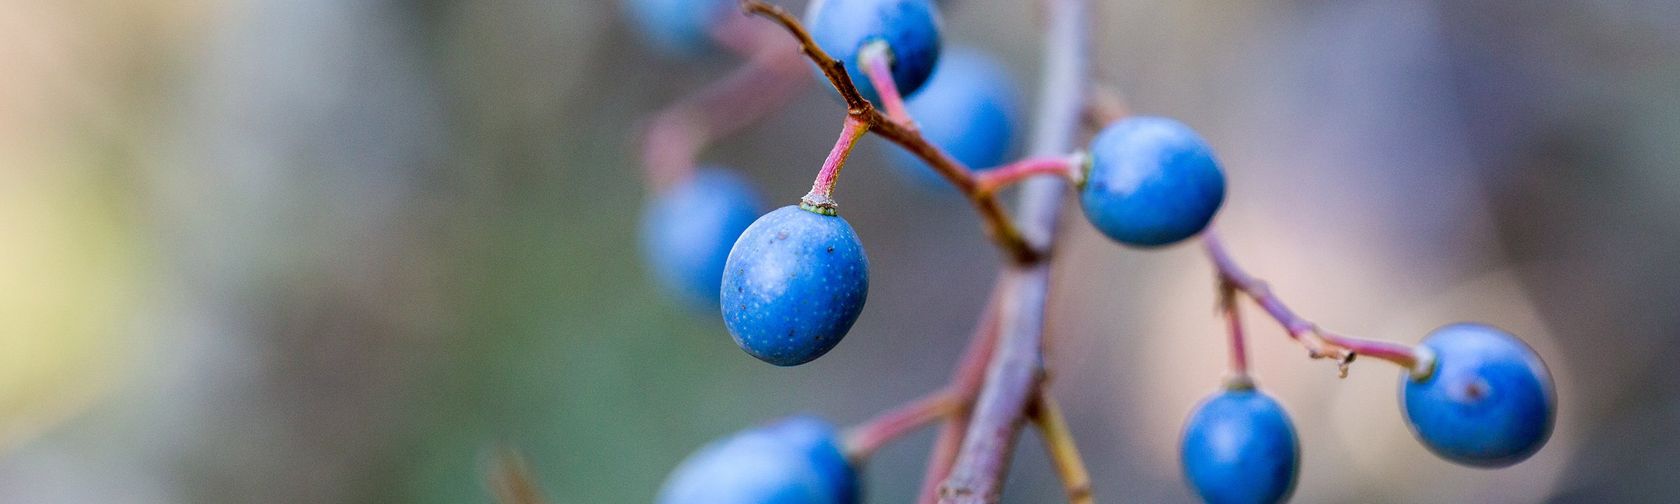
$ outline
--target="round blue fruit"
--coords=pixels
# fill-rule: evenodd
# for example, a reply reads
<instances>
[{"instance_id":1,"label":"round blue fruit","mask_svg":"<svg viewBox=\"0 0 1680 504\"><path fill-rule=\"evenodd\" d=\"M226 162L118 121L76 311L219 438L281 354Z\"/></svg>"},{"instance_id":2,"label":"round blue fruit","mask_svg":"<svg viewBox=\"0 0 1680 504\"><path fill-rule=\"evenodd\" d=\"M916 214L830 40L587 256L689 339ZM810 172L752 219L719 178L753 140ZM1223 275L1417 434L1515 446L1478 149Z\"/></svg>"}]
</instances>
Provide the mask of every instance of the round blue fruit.
<instances>
[{"instance_id":1,"label":"round blue fruit","mask_svg":"<svg viewBox=\"0 0 1680 504\"><path fill-rule=\"evenodd\" d=\"M907 101L907 109L918 122L923 136L972 169L982 170L1002 164L1016 145L1016 127L1020 113L1020 94L1011 76L994 58L976 49L955 46L942 56L932 76L917 95ZM893 163L919 183L931 186L948 187L935 171L916 156L901 148L893 148Z\"/></svg>"},{"instance_id":2,"label":"round blue fruit","mask_svg":"<svg viewBox=\"0 0 1680 504\"><path fill-rule=\"evenodd\" d=\"M731 171L717 168L705 168L697 171L690 179L655 196L644 213L640 235L643 256L657 281L671 294L696 307L717 307L722 276L729 253L739 235L755 220L762 210L761 198L745 179Z\"/></svg>"},{"instance_id":3,"label":"round blue fruit","mask_svg":"<svg viewBox=\"0 0 1680 504\"><path fill-rule=\"evenodd\" d=\"M1205 501L1211 503L1272 503L1286 501L1293 492L1298 474L1299 446L1294 428L1285 410L1272 398L1251 388L1225 390L1205 400L1192 412L1182 436L1181 453L1182 468L1189 485Z\"/></svg>"},{"instance_id":4,"label":"round blue fruit","mask_svg":"<svg viewBox=\"0 0 1680 504\"><path fill-rule=\"evenodd\" d=\"M624 0L623 7L637 31L648 44L668 54L685 56L698 54L714 48L711 31L730 12L733 1L729 0Z\"/></svg>"},{"instance_id":5,"label":"round blue fruit","mask_svg":"<svg viewBox=\"0 0 1680 504\"><path fill-rule=\"evenodd\" d=\"M1082 186L1080 202L1086 218L1106 236L1123 244L1142 247L1164 246L1191 237L1205 229L1221 205L1225 194L1225 180L1219 165L1206 143L1190 128L1175 120L1156 117L1135 117L1118 121L1108 126L1093 139L1090 146L1090 167Z\"/></svg>"},{"instance_id":6,"label":"round blue fruit","mask_svg":"<svg viewBox=\"0 0 1680 504\"><path fill-rule=\"evenodd\" d=\"M812 361L832 349L847 333L863 309L868 291L868 262L855 231L843 218L788 206L765 214L744 231L728 256L721 288L722 311L726 324L737 344L751 355L777 366L792 366Z\"/></svg>"},{"instance_id":7,"label":"round blue fruit","mask_svg":"<svg viewBox=\"0 0 1680 504\"><path fill-rule=\"evenodd\" d=\"M831 56L843 63L850 78L862 96L878 105L879 94L866 75L859 56L865 46L873 42L886 42L890 55L890 68L893 80L900 93L906 97L914 95L930 77L940 56L940 21L937 9L931 0L815 0L807 10L806 25L818 45Z\"/></svg>"},{"instance_id":8,"label":"round blue fruit","mask_svg":"<svg viewBox=\"0 0 1680 504\"><path fill-rule=\"evenodd\" d=\"M833 427L818 419L803 416L785 419L772 424L747 430L707 445L680 464L666 482L658 498L659 504L713 504L736 503L775 504L855 504L859 498L857 474L844 455Z\"/></svg>"},{"instance_id":9,"label":"round blue fruit","mask_svg":"<svg viewBox=\"0 0 1680 504\"><path fill-rule=\"evenodd\" d=\"M1456 324L1437 329L1421 345L1434 355L1433 369L1420 380L1403 374L1400 392L1404 413L1414 434L1429 449L1443 458L1466 465L1491 468L1508 466L1525 460L1544 445L1552 431L1556 406L1551 377L1544 363L1530 348L1512 335L1493 327L1476 324Z\"/></svg>"}]
</instances>

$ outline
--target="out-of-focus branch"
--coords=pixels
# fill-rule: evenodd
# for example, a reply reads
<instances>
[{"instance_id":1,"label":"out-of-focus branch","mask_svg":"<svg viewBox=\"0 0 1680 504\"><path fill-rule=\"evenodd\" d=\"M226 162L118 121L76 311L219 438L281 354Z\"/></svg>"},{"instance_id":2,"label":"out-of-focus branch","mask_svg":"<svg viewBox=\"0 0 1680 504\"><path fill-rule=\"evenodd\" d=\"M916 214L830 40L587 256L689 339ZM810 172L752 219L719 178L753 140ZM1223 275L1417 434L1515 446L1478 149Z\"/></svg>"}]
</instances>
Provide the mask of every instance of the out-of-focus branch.
<instances>
[{"instance_id":1,"label":"out-of-focus branch","mask_svg":"<svg viewBox=\"0 0 1680 504\"><path fill-rule=\"evenodd\" d=\"M1038 393L1043 374L1043 333L1050 272L1048 260L1040 259L1008 269L1001 313L1001 331L997 349L953 471L941 490L941 502L955 504L998 502L1013 449L1030 400ZM1081 125L1088 79L1088 4L1083 0L1050 0L1047 5L1044 80L1032 144L1032 157L1063 155L1070 151ZM1050 250L1063 204L1066 181L1045 176L1023 184L1019 212L1024 236L1035 250Z\"/></svg>"},{"instance_id":2,"label":"out-of-focus branch","mask_svg":"<svg viewBox=\"0 0 1680 504\"><path fill-rule=\"evenodd\" d=\"M763 49L727 77L663 109L648 122L642 138L642 156L647 180L656 192L683 180L694 168L697 156L707 145L754 123L787 104L809 83L811 78L797 54ZM773 43L765 39L766 46Z\"/></svg>"},{"instance_id":3,"label":"out-of-focus branch","mask_svg":"<svg viewBox=\"0 0 1680 504\"><path fill-rule=\"evenodd\" d=\"M1032 409L1032 418L1043 438L1049 456L1063 484L1071 504L1093 504L1090 477L1064 416L1056 402L1047 395L1047 391L1041 391Z\"/></svg>"}]
</instances>

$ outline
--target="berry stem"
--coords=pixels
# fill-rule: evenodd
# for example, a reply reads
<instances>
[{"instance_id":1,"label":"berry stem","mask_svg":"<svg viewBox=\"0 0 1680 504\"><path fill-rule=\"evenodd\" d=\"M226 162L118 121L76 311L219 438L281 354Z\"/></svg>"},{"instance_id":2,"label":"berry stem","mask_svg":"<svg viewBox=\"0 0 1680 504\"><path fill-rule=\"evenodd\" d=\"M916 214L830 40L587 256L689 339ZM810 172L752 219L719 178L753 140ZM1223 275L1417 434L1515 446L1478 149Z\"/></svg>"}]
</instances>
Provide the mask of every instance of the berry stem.
<instances>
[{"instance_id":1,"label":"berry stem","mask_svg":"<svg viewBox=\"0 0 1680 504\"><path fill-rule=\"evenodd\" d=\"M1237 303L1237 288L1229 281L1222 277L1219 282L1220 310L1226 319L1229 338L1230 354L1230 365L1231 381L1236 382L1248 382L1248 362L1245 337L1240 314L1240 307Z\"/></svg>"},{"instance_id":2,"label":"berry stem","mask_svg":"<svg viewBox=\"0 0 1680 504\"><path fill-rule=\"evenodd\" d=\"M688 178L693 172L698 154L709 144L754 123L781 108L811 81L797 54L770 50L782 45L760 36L765 47L729 75L698 92L668 106L651 119L643 134L642 156L646 179L656 193Z\"/></svg>"},{"instance_id":3,"label":"berry stem","mask_svg":"<svg viewBox=\"0 0 1680 504\"><path fill-rule=\"evenodd\" d=\"M1042 256L1042 250L1034 247L1020 231L994 196L977 193L975 178L971 170L922 136L919 131L908 123L895 122L879 111L859 93L841 63L822 50L799 21L785 10L760 0L740 0L741 7L747 13L762 16L780 25L799 42L801 50L819 69L844 99L849 115L869 125L869 130L898 145L919 157L968 198L983 221L988 237L1016 264L1023 265L1035 262Z\"/></svg>"},{"instance_id":4,"label":"berry stem","mask_svg":"<svg viewBox=\"0 0 1680 504\"><path fill-rule=\"evenodd\" d=\"M1272 291L1267 283L1249 274L1237 265L1214 230L1210 228L1202 234L1204 248L1223 282L1252 299L1283 327L1288 335L1307 348L1311 358L1329 358L1337 360L1340 374L1345 377L1348 365L1359 355L1367 355L1399 365L1416 375L1427 373L1431 364L1411 347L1396 343L1355 338L1339 335L1322 329L1314 323L1296 314Z\"/></svg>"},{"instance_id":5,"label":"berry stem","mask_svg":"<svg viewBox=\"0 0 1680 504\"><path fill-rule=\"evenodd\" d=\"M890 70L891 55L889 46L883 41L876 41L868 44L858 55L865 74L881 99L881 106L886 109L888 117L894 122L911 129L915 128L900 92L897 87Z\"/></svg>"},{"instance_id":6,"label":"berry stem","mask_svg":"<svg viewBox=\"0 0 1680 504\"><path fill-rule=\"evenodd\" d=\"M948 388L933 393L885 412L870 420L850 430L845 437L845 451L849 459L856 465L867 460L882 447L896 439L955 412L961 405L969 400L962 391Z\"/></svg>"},{"instance_id":7,"label":"berry stem","mask_svg":"<svg viewBox=\"0 0 1680 504\"><path fill-rule=\"evenodd\" d=\"M809 193L802 198L801 207L807 210L827 215L835 215L837 206L832 197L840 172L856 143L869 129L869 124L849 115L845 119L839 138L821 167Z\"/></svg>"},{"instance_id":8,"label":"berry stem","mask_svg":"<svg viewBox=\"0 0 1680 504\"><path fill-rule=\"evenodd\" d=\"M1043 438L1047 452L1062 482L1071 504L1093 504L1090 477L1064 416L1058 405L1045 391L1041 390L1032 408L1031 418Z\"/></svg>"},{"instance_id":9,"label":"berry stem","mask_svg":"<svg viewBox=\"0 0 1680 504\"><path fill-rule=\"evenodd\" d=\"M1087 158L1082 152L1065 156L1028 158L1013 163L982 171L977 175L976 191L982 194L991 194L1003 188L1034 176L1045 175L1059 176L1076 185L1080 183L1087 165Z\"/></svg>"}]
</instances>

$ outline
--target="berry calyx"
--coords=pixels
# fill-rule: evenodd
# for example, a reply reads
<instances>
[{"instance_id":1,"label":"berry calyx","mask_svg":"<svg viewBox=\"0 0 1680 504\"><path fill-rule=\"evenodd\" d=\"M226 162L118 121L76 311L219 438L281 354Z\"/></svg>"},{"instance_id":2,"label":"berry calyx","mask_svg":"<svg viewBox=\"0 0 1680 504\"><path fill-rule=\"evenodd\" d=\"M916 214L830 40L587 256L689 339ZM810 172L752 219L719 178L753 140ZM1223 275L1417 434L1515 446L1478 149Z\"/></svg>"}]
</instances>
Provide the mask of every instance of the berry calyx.
<instances>
[{"instance_id":1,"label":"berry calyx","mask_svg":"<svg viewBox=\"0 0 1680 504\"><path fill-rule=\"evenodd\" d=\"M1528 346L1510 334L1490 326L1475 324L1453 324L1433 331L1421 345L1433 358L1427 373L1403 373L1400 388L1402 408L1413 433L1432 452L1448 460L1470 466L1491 468L1504 467L1521 462L1536 453L1550 437L1555 419L1556 401L1551 376L1543 361Z\"/></svg>"},{"instance_id":2,"label":"berry calyx","mask_svg":"<svg viewBox=\"0 0 1680 504\"><path fill-rule=\"evenodd\" d=\"M843 453L834 428L824 421L811 417L797 416L759 427L746 430L707 445L683 461L667 480L656 501L662 504L756 503L763 504L854 504L859 501L858 476Z\"/></svg>"},{"instance_id":3,"label":"berry calyx","mask_svg":"<svg viewBox=\"0 0 1680 504\"><path fill-rule=\"evenodd\" d=\"M786 206L762 216L743 232L728 256L721 288L722 311L726 325L737 344L752 356L781 367L806 363L828 352L845 336L863 309L868 291L868 260L854 230L842 217L804 210L797 206Z\"/></svg>"},{"instance_id":4,"label":"berry calyx","mask_svg":"<svg viewBox=\"0 0 1680 504\"><path fill-rule=\"evenodd\" d=\"M1225 389L1202 401L1191 413L1181 438L1181 459L1183 472L1189 485L1205 501L1211 503L1273 503L1286 501L1294 490L1299 470L1299 445L1293 425L1283 407L1269 396L1253 388L1252 383L1244 380L1238 386Z\"/></svg>"},{"instance_id":5,"label":"berry calyx","mask_svg":"<svg viewBox=\"0 0 1680 504\"><path fill-rule=\"evenodd\" d=\"M806 23L813 38L822 49L844 65L848 75L860 94L869 101L879 103L880 95L864 73L865 64L860 57L866 45L878 42L886 43L893 82L904 97L913 96L927 80L940 56L940 21L937 9L930 0L815 0L807 10Z\"/></svg>"},{"instance_id":6,"label":"berry calyx","mask_svg":"<svg viewBox=\"0 0 1680 504\"><path fill-rule=\"evenodd\" d=\"M1090 143L1090 170L1081 186L1080 201L1085 216L1102 233L1119 243L1141 247L1154 247L1172 244L1193 236L1205 229L1221 205L1225 194L1224 176L1209 147L1193 130L1178 121L1157 117L1133 117L1115 122L1101 131Z\"/></svg>"},{"instance_id":7,"label":"berry calyx","mask_svg":"<svg viewBox=\"0 0 1680 504\"><path fill-rule=\"evenodd\" d=\"M660 285L673 295L693 306L717 306L723 272L730 251L739 236L762 212L762 199L746 180L730 170L710 167L698 170L686 180L655 196L648 204L641 223L640 240L643 257Z\"/></svg>"}]
</instances>

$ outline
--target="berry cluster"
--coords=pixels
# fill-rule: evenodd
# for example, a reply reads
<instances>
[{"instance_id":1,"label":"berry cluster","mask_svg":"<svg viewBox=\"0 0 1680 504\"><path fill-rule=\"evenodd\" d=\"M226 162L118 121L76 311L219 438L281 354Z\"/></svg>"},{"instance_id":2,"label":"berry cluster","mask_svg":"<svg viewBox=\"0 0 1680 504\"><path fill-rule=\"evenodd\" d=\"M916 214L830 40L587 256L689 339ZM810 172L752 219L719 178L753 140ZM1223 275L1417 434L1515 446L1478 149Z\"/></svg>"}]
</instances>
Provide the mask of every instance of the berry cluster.
<instances>
[{"instance_id":1,"label":"berry cluster","mask_svg":"<svg viewBox=\"0 0 1680 504\"><path fill-rule=\"evenodd\" d=\"M1401 366L1400 401L1416 439L1445 459L1476 467L1505 467L1537 452L1550 435L1556 406L1549 373L1540 358L1516 337L1488 325L1460 324L1437 329L1417 347L1352 338L1323 330L1295 314L1261 281L1240 268L1210 227L1226 195L1224 172L1206 141L1180 121L1158 117L1126 116L1092 105L1099 126L1081 151L1004 162L1016 145L1019 94L999 65L973 48L942 50L939 12L931 0L815 0L802 23L780 9L755 0L741 1L749 13L763 15L789 31L848 106L845 123L809 192L797 203L766 212L745 180L720 168L694 169L704 137L682 134L696 117L737 125L772 107L740 107L741 101L762 104L783 95L752 92L755 86L777 89L803 76L781 70L794 52L725 15L724 0L626 0L637 27L657 46L678 55L742 45L752 58L739 78L688 108L713 107L650 127L647 164L656 192L645 215L641 242L659 283L694 305L715 305L735 342L748 354L776 366L795 366L819 358L840 343L866 306L870 266L860 238L832 198L841 170L858 138L873 132L904 148L893 162L922 180L936 176L967 196L1010 261L1005 276L1028 274L1046 261L1049 244L1030 243L995 198L1000 190L1029 178L1050 177L1072 186L1085 219L1101 234L1124 246L1149 249L1199 239L1216 271L1233 358L1223 388L1194 408L1181 435L1181 469L1190 487L1207 502L1280 502L1289 499L1299 476L1299 440L1285 407L1256 387L1248 372L1238 298L1251 298L1315 358L1335 359L1343 373L1361 354ZM658 499L663 503L852 503L861 499L856 466L888 440L941 419L948 425L930 464L928 488L949 502L995 499L1001 474L985 472L987 457L1006 456L1009 443L984 443L985 426L1016 426L1024 416L1043 433L1073 501L1089 500L1088 478L1059 411L1028 373L979 378L986 365L1009 366L1006 344L1023 341L1036 356L1037 339L1010 339L1009 330L1039 331L1016 311L1043 307L1041 291L1036 305L1003 307L1011 298L1002 295L988 311L1018 317L983 324L950 387L841 434L821 420L796 416L707 445L675 470ZM749 115L717 118L735 109Z\"/></svg>"}]
</instances>

